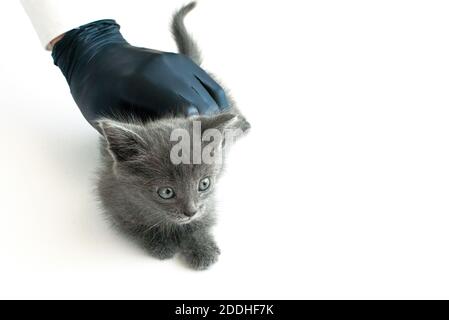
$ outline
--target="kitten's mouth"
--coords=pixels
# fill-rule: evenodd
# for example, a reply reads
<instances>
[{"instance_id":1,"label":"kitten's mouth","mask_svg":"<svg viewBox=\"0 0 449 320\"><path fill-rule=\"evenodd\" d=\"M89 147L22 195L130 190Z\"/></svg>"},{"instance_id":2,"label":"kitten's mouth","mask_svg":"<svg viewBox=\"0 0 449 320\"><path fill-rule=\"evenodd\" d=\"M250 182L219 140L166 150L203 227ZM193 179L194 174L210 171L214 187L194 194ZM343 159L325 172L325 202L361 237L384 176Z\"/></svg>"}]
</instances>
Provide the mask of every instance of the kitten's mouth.
<instances>
[{"instance_id":1,"label":"kitten's mouth","mask_svg":"<svg viewBox=\"0 0 449 320\"><path fill-rule=\"evenodd\" d=\"M197 214L191 217L183 215L170 215L169 217L172 222L179 225L183 225L188 224L201 217L201 214Z\"/></svg>"},{"instance_id":2,"label":"kitten's mouth","mask_svg":"<svg viewBox=\"0 0 449 320\"><path fill-rule=\"evenodd\" d=\"M193 219L189 217L184 217L186 218L179 218L175 221L179 224L186 224L190 223Z\"/></svg>"}]
</instances>

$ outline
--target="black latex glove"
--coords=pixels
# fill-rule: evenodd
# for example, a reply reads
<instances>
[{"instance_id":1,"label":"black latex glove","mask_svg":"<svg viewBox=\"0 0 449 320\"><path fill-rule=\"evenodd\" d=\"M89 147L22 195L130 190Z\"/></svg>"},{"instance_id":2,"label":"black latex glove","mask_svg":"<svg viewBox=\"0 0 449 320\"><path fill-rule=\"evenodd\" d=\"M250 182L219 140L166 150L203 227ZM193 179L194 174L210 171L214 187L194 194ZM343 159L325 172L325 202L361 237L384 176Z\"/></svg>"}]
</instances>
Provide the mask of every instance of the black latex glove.
<instances>
[{"instance_id":1,"label":"black latex glove","mask_svg":"<svg viewBox=\"0 0 449 320\"><path fill-rule=\"evenodd\" d=\"M100 20L70 31L54 46L52 55L55 63L61 69L69 84L72 94L84 117L97 129L95 121L104 116L113 118L133 116L145 120L171 114L182 114L186 116L201 114L213 114L228 106L224 91L206 72L185 56L180 54L162 52L144 48L135 47L128 44L119 31L120 27L114 20Z\"/></svg>"}]
</instances>

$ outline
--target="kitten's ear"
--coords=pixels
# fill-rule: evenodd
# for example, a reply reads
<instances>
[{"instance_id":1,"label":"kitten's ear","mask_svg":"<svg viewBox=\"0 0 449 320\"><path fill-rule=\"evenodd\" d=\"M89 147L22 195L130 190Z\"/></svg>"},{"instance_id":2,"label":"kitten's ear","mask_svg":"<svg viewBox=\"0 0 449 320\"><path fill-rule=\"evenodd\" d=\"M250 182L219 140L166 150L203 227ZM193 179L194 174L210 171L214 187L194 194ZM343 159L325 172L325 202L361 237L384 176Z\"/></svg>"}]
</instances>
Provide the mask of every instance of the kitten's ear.
<instances>
[{"instance_id":1,"label":"kitten's ear","mask_svg":"<svg viewBox=\"0 0 449 320\"><path fill-rule=\"evenodd\" d=\"M209 141L209 131L217 130L221 133L220 140L221 140L220 144L222 148L226 148L231 146L235 141L241 137L250 129L250 125L242 115L231 113L223 113L221 114L208 117L202 117L201 122L201 126L203 138L203 141Z\"/></svg>"},{"instance_id":2,"label":"kitten's ear","mask_svg":"<svg viewBox=\"0 0 449 320\"><path fill-rule=\"evenodd\" d=\"M130 160L142 153L146 145L145 141L138 133L140 126L106 119L97 121L97 124L100 128L103 135L107 142L108 150L116 162L121 162Z\"/></svg>"},{"instance_id":3,"label":"kitten's ear","mask_svg":"<svg viewBox=\"0 0 449 320\"><path fill-rule=\"evenodd\" d=\"M226 131L232 131L235 138L237 138L244 134L244 133L250 129L250 125L242 115L231 113L224 113L209 117L203 117L201 120L202 130L203 132L209 129L218 129L221 133L226 133Z\"/></svg>"}]
</instances>

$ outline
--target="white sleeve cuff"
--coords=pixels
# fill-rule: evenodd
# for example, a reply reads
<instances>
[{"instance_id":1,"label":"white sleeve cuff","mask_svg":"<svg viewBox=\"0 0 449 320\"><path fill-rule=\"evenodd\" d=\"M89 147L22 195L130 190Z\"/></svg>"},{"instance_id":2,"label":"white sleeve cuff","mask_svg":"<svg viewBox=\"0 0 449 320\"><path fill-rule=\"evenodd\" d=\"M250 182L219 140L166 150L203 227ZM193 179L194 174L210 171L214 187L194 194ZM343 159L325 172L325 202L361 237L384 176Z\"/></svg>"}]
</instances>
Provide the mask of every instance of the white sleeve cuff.
<instances>
[{"instance_id":1,"label":"white sleeve cuff","mask_svg":"<svg viewBox=\"0 0 449 320\"><path fill-rule=\"evenodd\" d=\"M50 42L54 39L68 31L90 22L103 19L112 18L106 10L108 9L107 1L101 0L63 0L20 0L30 18L44 48L51 51Z\"/></svg>"}]
</instances>

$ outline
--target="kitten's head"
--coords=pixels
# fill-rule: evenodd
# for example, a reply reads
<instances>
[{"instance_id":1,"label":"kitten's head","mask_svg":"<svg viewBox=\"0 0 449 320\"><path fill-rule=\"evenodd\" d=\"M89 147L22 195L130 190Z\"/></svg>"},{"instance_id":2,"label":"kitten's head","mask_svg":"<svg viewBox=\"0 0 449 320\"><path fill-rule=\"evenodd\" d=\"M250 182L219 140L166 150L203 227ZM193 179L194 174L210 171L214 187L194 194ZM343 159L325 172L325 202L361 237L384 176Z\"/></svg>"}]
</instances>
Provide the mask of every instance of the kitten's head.
<instances>
[{"instance_id":1,"label":"kitten's head","mask_svg":"<svg viewBox=\"0 0 449 320\"><path fill-rule=\"evenodd\" d=\"M163 119L143 124L135 121L125 122L103 119L98 122L103 134L107 153L111 160L113 179L119 189L126 191L126 198L141 210L141 214L146 215L154 222L155 217L162 222L184 224L204 217L212 210L214 189L223 167L223 156L232 139L237 137L250 127L243 117L228 113L209 117L203 117Z\"/></svg>"}]
</instances>

